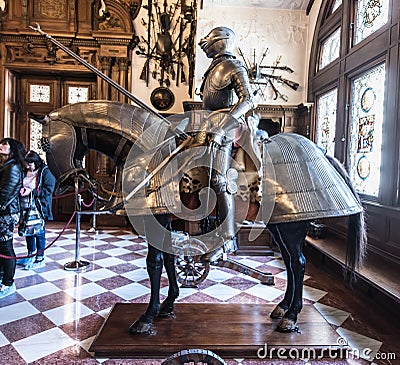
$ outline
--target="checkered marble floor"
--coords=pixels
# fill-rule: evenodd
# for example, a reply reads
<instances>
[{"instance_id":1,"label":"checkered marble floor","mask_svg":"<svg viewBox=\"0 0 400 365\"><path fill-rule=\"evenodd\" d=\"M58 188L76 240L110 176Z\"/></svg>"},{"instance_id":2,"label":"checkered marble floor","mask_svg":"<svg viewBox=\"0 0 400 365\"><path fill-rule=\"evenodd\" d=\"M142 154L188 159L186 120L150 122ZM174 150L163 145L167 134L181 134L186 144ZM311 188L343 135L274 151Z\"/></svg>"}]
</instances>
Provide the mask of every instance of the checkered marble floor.
<instances>
[{"instance_id":1,"label":"checkered marble floor","mask_svg":"<svg viewBox=\"0 0 400 365\"><path fill-rule=\"evenodd\" d=\"M148 302L150 290L145 261L147 246L143 239L124 230L100 230L94 234L85 230L81 231L80 259L91 263L84 272L68 271L64 269L64 264L75 260L75 230L72 226L46 250L46 267L28 271L18 266L15 277L17 292L0 300L0 364L160 364L161 360L98 359L88 350L113 304L119 302ZM178 302L187 303L278 303L282 298L286 283L286 274L280 255L267 257L234 257L238 261L260 270L272 272L275 277L275 286L262 285L256 280L225 268L212 267L210 273L199 288L182 288ZM337 332L339 337L344 337L352 348L371 348L371 359L382 350L382 341L366 332L355 330L352 326L355 313L328 304L338 302L335 294L318 286L307 270L304 291L304 302L313 304ZM25 239L15 236L15 247L17 257L26 254ZM61 228L51 226L47 230L47 243L51 243L60 233ZM227 360L228 364L255 364L266 362L242 359ZM164 297L168 289L168 281L164 273L161 292ZM290 364L316 364L316 361L297 360ZM347 360L340 364L369 363L363 360Z\"/></svg>"}]
</instances>

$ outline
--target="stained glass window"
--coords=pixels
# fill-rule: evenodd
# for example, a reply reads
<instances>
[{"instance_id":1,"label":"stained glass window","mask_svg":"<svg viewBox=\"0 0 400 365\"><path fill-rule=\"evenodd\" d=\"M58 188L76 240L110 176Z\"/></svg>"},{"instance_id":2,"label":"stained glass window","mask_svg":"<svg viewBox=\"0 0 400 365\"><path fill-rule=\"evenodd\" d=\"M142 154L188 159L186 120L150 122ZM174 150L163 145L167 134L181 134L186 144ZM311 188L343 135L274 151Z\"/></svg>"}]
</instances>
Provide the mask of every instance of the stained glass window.
<instances>
[{"instance_id":1,"label":"stained glass window","mask_svg":"<svg viewBox=\"0 0 400 365\"><path fill-rule=\"evenodd\" d=\"M43 135L43 131L42 130L43 126L39 123L32 119L30 119L30 148L38 153L45 162L46 160L46 155L44 151L42 150L41 145L41 139Z\"/></svg>"},{"instance_id":2,"label":"stained glass window","mask_svg":"<svg viewBox=\"0 0 400 365\"><path fill-rule=\"evenodd\" d=\"M352 84L352 96L350 156L350 176L357 190L362 193L377 197L379 193L380 178L382 135L384 108L385 64L381 64L354 80Z\"/></svg>"},{"instance_id":3,"label":"stained glass window","mask_svg":"<svg viewBox=\"0 0 400 365\"><path fill-rule=\"evenodd\" d=\"M339 57L340 47L340 40L341 28L338 28L335 32L330 35L321 45L319 65L319 69L322 69L328 65L333 61Z\"/></svg>"},{"instance_id":4,"label":"stained glass window","mask_svg":"<svg viewBox=\"0 0 400 365\"><path fill-rule=\"evenodd\" d=\"M320 96L317 100L317 120L316 143L320 146L326 150L329 155L334 156L335 144L336 121L337 101L337 90L336 88Z\"/></svg>"},{"instance_id":5,"label":"stained glass window","mask_svg":"<svg viewBox=\"0 0 400 365\"><path fill-rule=\"evenodd\" d=\"M89 89L88 87L75 87L69 86L68 89L68 102L69 104L88 101Z\"/></svg>"},{"instance_id":6,"label":"stained glass window","mask_svg":"<svg viewBox=\"0 0 400 365\"><path fill-rule=\"evenodd\" d=\"M50 96L51 90L50 85L37 85L31 84L30 87L29 101L31 102L44 103L49 103L50 101Z\"/></svg>"},{"instance_id":7,"label":"stained glass window","mask_svg":"<svg viewBox=\"0 0 400 365\"><path fill-rule=\"evenodd\" d=\"M332 6L332 8L331 12L334 13L342 4L342 0L335 0Z\"/></svg>"},{"instance_id":8,"label":"stained glass window","mask_svg":"<svg viewBox=\"0 0 400 365\"><path fill-rule=\"evenodd\" d=\"M355 44L357 44L380 28L387 23L388 19L389 0L357 0L356 20L355 39Z\"/></svg>"}]
</instances>

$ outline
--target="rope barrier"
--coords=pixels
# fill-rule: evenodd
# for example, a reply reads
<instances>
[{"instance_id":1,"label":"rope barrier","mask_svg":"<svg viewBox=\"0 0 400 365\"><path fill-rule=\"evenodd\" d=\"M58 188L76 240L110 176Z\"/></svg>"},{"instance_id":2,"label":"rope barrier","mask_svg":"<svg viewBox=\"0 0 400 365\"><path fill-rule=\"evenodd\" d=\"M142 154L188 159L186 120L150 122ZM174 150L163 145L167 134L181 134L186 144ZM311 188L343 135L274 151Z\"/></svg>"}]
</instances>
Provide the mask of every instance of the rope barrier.
<instances>
[{"instance_id":1,"label":"rope barrier","mask_svg":"<svg viewBox=\"0 0 400 365\"><path fill-rule=\"evenodd\" d=\"M69 226L75 216L76 213L75 210L68 222L62 230L54 240L42 250L33 254L29 255L12 257L13 256L8 256L0 254L0 256L1 258L17 260L25 258L30 258L35 256L40 253L42 253L53 245L61 236L64 232Z\"/></svg>"},{"instance_id":2,"label":"rope barrier","mask_svg":"<svg viewBox=\"0 0 400 365\"><path fill-rule=\"evenodd\" d=\"M71 223L77 212L75 210L67 223L62 230L54 240L42 250L35 252L34 254L22 256L16 256L14 257L0 254L0 258L17 260L27 258L31 258L39 254L41 254L46 250L52 246L61 236L69 226ZM57 196L53 196L53 199L58 199L76 195L76 192L72 192L70 193ZM87 205L82 199L81 201L82 205L87 208L91 207L94 203L96 199L94 197L91 202ZM83 189L78 191L78 194L86 191L89 189ZM109 192L103 188L104 189L101 190Z\"/></svg>"},{"instance_id":3,"label":"rope barrier","mask_svg":"<svg viewBox=\"0 0 400 365\"><path fill-rule=\"evenodd\" d=\"M71 192L71 193L60 195L53 195L52 199L54 200L55 199L66 198L64 197L74 196L75 194L75 192ZM79 190L78 193L82 193L83 192L88 191L87 187L86 189Z\"/></svg>"},{"instance_id":4,"label":"rope barrier","mask_svg":"<svg viewBox=\"0 0 400 365\"><path fill-rule=\"evenodd\" d=\"M82 201L82 205L87 208L91 207L94 203L95 199L94 197L92 201L90 204L86 204L84 203L86 202Z\"/></svg>"}]
</instances>

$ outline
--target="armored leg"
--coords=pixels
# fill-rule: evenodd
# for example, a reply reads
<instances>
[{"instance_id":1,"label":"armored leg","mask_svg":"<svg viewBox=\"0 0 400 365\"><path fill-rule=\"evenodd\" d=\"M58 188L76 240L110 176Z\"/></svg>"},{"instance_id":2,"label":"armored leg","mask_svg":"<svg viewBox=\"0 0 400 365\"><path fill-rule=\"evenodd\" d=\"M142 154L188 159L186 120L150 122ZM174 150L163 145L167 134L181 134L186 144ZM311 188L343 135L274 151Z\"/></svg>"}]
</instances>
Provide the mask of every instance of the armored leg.
<instances>
[{"instance_id":1,"label":"armored leg","mask_svg":"<svg viewBox=\"0 0 400 365\"><path fill-rule=\"evenodd\" d=\"M229 253L235 251L237 247L235 236L235 213L234 198L233 194L237 191L236 178L237 180L237 171L229 168L230 163L231 145L219 146L214 144L212 148L213 158L211 185L217 196L217 211L219 223L218 230L218 235L222 242L222 246L203 256L203 260L207 261L214 262L221 258L223 253Z\"/></svg>"}]
</instances>

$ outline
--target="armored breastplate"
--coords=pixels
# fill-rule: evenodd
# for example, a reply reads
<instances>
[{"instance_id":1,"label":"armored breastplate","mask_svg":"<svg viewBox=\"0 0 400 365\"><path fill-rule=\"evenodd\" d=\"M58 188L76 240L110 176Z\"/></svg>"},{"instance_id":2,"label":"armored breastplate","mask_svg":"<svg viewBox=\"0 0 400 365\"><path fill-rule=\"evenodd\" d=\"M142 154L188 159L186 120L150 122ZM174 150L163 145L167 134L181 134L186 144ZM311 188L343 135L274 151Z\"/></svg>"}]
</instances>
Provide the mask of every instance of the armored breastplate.
<instances>
[{"instance_id":1,"label":"armored breastplate","mask_svg":"<svg viewBox=\"0 0 400 365\"><path fill-rule=\"evenodd\" d=\"M206 72L202 87L202 100L204 109L213 111L228 108L232 106L234 99L234 91L231 85L232 79L232 75L237 72L237 68L240 63L231 57L227 57L222 59L216 60L212 63L210 67Z\"/></svg>"}]
</instances>

